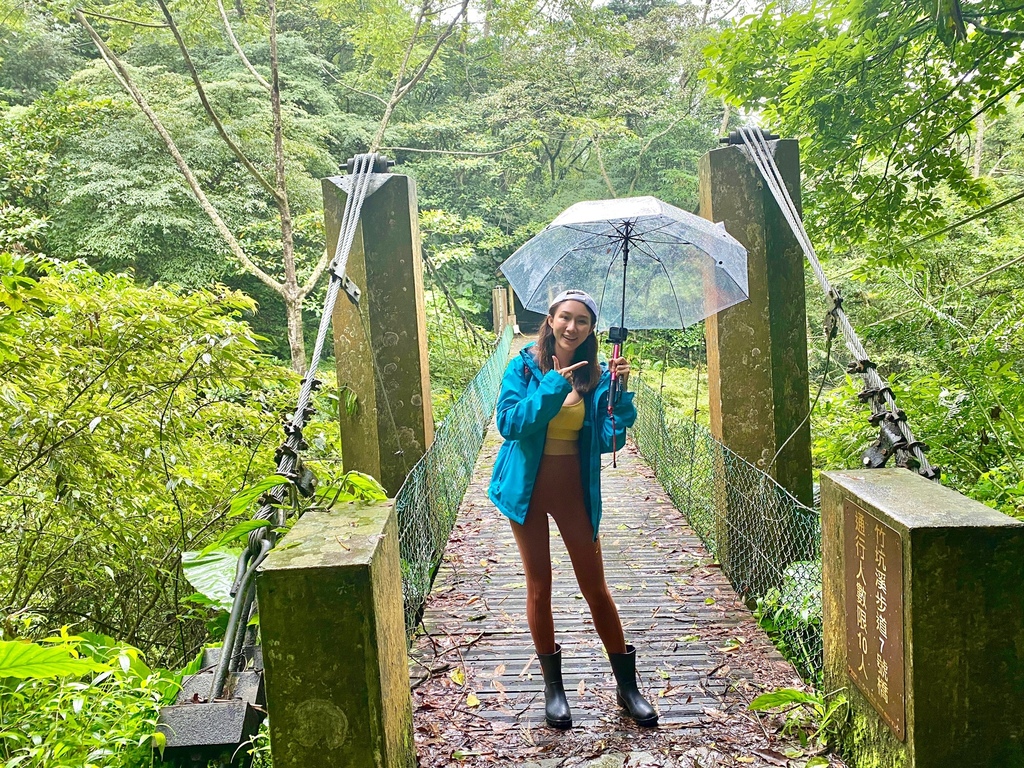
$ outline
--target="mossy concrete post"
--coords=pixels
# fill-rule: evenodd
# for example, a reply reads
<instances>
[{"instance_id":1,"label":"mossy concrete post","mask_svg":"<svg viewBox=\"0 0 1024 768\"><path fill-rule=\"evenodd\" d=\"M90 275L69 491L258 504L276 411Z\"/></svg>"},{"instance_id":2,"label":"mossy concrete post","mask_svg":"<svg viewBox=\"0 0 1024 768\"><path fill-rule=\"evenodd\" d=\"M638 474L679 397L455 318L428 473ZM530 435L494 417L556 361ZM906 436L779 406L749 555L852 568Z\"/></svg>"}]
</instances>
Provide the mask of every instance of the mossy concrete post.
<instances>
[{"instance_id":1,"label":"mossy concrete post","mask_svg":"<svg viewBox=\"0 0 1024 768\"><path fill-rule=\"evenodd\" d=\"M907 470L894 468L823 473L821 477L825 691L842 691L851 703L851 720L843 738L844 754L859 768L1001 768L1024 765L1024 524Z\"/></svg>"},{"instance_id":2,"label":"mossy concrete post","mask_svg":"<svg viewBox=\"0 0 1024 768\"><path fill-rule=\"evenodd\" d=\"M413 734L396 517L392 501L367 504L350 502L326 511L309 512L296 523L285 540L259 568L257 586L274 768L410 768L416 764Z\"/></svg>"},{"instance_id":3,"label":"mossy concrete post","mask_svg":"<svg viewBox=\"0 0 1024 768\"><path fill-rule=\"evenodd\" d=\"M803 254L794 235L755 166L739 146L728 146L708 152L699 163L700 215L725 225L728 232L747 248L749 300L724 310L706 321L707 358L711 432L729 449L771 476L799 501L810 507L813 499L809 423L804 422L809 406ZM744 551L743 540L731 532L763 529L763 521L744 518L746 505L729 498L728 483L718 490L722 524L717 533L721 559L747 571L732 573L733 582L743 591L762 592L777 580L774 568L763 572L755 567L759 559ZM776 162L798 209L800 204L798 141L793 140L769 141ZM773 534L791 542L801 540L795 520L793 530L773 525ZM723 457L720 465L727 475L734 463ZM795 552L795 560L804 556L791 545L780 551Z\"/></svg>"},{"instance_id":4,"label":"mossy concrete post","mask_svg":"<svg viewBox=\"0 0 1024 768\"><path fill-rule=\"evenodd\" d=\"M493 330L496 335L500 335L503 331L505 326L509 322L508 305L509 305L507 291L506 287L498 285L492 289L492 312Z\"/></svg>"},{"instance_id":5,"label":"mossy concrete post","mask_svg":"<svg viewBox=\"0 0 1024 768\"><path fill-rule=\"evenodd\" d=\"M511 287L506 287L505 290L507 301L507 316L506 323L512 326L515 333L519 333L518 325L516 316L514 291L512 291Z\"/></svg>"},{"instance_id":6,"label":"mossy concrete post","mask_svg":"<svg viewBox=\"0 0 1024 768\"><path fill-rule=\"evenodd\" d=\"M406 175L382 174L382 184L365 199L345 273L362 291L358 307L342 293L333 313L334 343L341 404L340 409L344 469L364 472L379 480L390 496L398 492L408 473L434 439L423 290L421 243L418 229L416 192L413 180ZM328 249L335 250L347 195L338 176L322 180Z\"/></svg>"}]
</instances>

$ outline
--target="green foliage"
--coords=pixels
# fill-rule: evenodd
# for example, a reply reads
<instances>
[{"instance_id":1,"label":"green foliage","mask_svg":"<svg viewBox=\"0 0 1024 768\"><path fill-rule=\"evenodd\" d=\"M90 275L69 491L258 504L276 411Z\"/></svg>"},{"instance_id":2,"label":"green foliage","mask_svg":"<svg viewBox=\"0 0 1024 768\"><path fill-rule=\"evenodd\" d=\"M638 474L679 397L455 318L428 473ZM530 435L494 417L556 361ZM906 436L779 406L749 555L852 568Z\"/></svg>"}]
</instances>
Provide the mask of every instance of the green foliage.
<instances>
[{"instance_id":1,"label":"green foliage","mask_svg":"<svg viewBox=\"0 0 1024 768\"><path fill-rule=\"evenodd\" d=\"M803 678L820 687L823 666L821 561L798 561L790 564L784 569L782 587L768 590L764 597L758 599L754 614L759 624L786 659L792 663Z\"/></svg>"},{"instance_id":2,"label":"green foliage","mask_svg":"<svg viewBox=\"0 0 1024 768\"><path fill-rule=\"evenodd\" d=\"M54 18L47 18L25 12L25 7L14 7L14 3L2 3L0 7L0 100L13 104L29 104L67 79L84 62L76 49L81 41L80 31Z\"/></svg>"},{"instance_id":3,"label":"green foliage","mask_svg":"<svg viewBox=\"0 0 1024 768\"><path fill-rule=\"evenodd\" d=\"M424 251L446 286L453 286L454 297L463 311L479 320L490 316L491 292L495 282L492 276L502 258L513 250L513 239L496 226L487 224L481 216L474 215L464 216L439 209L421 210L420 219Z\"/></svg>"},{"instance_id":4,"label":"green foliage","mask_svg":"<svg viewBox=\"0 0 1024 768\"><path fill-rule=\"evenodd\" d=\"M672 368L689 367L706 362L706 355L703 323L699 323L682 330L631 330L624 348L629 358L643 363L644 367L659 370L663 367Z\"/></svg>"},{"instance_id":5,"label":"green foliage","mask_svg":"<svg viewBox=\"0 0 1024 768\"><path fill-rule=\"evenodd\" d=\"M319 486L319 496L321 503L330 506L336 503L355 501L381 501L387 499L387 493L377 480L367 474L352 470L335 480Z\"/></svg>"},{"instance_id":6,"label":"green foliage","mask_svg":"<svg viewBox=\"0 0 1024 768\"><path fill-rule=\"evenodd\" d=\"M759 712L780 710L784 718L783 734L798 736L805 747L809 745L826 749L836 746L838 736L849 717L849 705L845 696L839 691L830 693L808 692L790 688L782 688L756 697L747 707L752 711ZM813 757L807 765L829 765L828 759L822 758L817 763Z\"/></svg>"},{"instance_id":7,"label":"green foliage","mask_svg":"<svg viewBox=\"0 0 1024 768\"><path fill-rule=\"evenodd\" d=\"M846 307L874 362L889 380L916 436L931 445L930 461L942 467L944 482L971 496L1017 517L1024 513L1020 328L1024 310L1018 298L1020 274L1015 266L1022 242L1020 204L968 221L983 203L1011 198L1019 189L1024 156L1007 135L1019 135L1023 111L1015 99L1024 81L1024 63L1019 55L1022 18L997 4L959 2L964 25L958 27L947 3L882 3L824 3L789 10L775 4L726 31L707 49L711 66L703 72L714 90L735 104L758 110L777 133L801 138L805 221L824 255L826 273L838 276ZM867 409L853 400L862 383L842 376L845 360L837 359L813 417L814 462L817 469L858 467L862 450L878 433L866 423ZM949 222L955 224L948 236L916 240ZM821 357L820 340L811 353Z\"/></svg>"},{"instance_id":8,"label":"green foliage","mask_svg":"<svg viewBox=\"0 0 1024 768\"><path fill-rule=\"evenodd\" d=\"M118 89L101 64L77 74L71 85L80 91L105 97L116 106L102 124L80 132L61 148L61 159L75 167L76 173L51 179L50 195L60 203L49 234L49 252L65 258L84 257L104 269L132 269L147 278L196 288L234 276L239 268L227 259L223 242L146 120ZM273 274L281 272L281 234L276 210L254 180L248 176L208 123L190 79L161 65L138 70L133 75L156 111L177 138L177 143L228 226L239 234L241 244L259 266ZM321 144L330 137L329 118L294 109L287 111L289 138L289 197L296 214L296 239L301 269L308 271L322 249L322 222L320 189L316 177L332 173L337 166ZM210 99L231 132L244 138L244 150L258 159L265 175L273 176L269 118L265 106L266 93L239 66L231 72L220 57L212 61L206 86ZM283 54L302 57L301 44L284 40ZM67 98L60 92L53 99Z\"/></svg>"},{"instance_id":9,"label":"green foliage","mask_svg":"<svg viewBox=\"0 0 1024 768\"><path fill-rule=\"evenodd\" d=\"M178 617L182 583L177 554L227 528L230 496L253 473L267 472L270 452L257 450L285 407L282 397L297 385L294 376L261 358L249 328L232 316L251 307L251 300L222 289L188 294L136 285L128 276L100 275L82 264L64 264L38 259L31 263L34 299L15 311L0 305L0 328L9 354L0 364L0 502L0 590L4 604L45 613L54 621L86 620L91 626L116 632L155 657L183 658L198 642L197 630ZM6 278L19 273L16 260L8 262Z\"/></svg>"},{"instance_id":10,"label":"green foliage","mask_svg":"<svg viewBox=\"0 0 1024 768\"><path fill-rule=\"evenodd\" d=\"M237 566L242 550L226 546L248 536L249 532L272 525L269 520L247 519L233 526L199 552L182 551L182 565L185 576L198 593L189 598L194 602L222 611L230 611L233 600L230 591L235 579ZM338 503L353 501L380 501L388 497L380 484L371 476L355 471L349 471L336 480L326 473L325 482L319 483L316 497L309 503L300 503L290 480L280 475L270 475L235 494L230 503L228 517L234 517L258 508L265 493L275 487L288 484L290 496L300 505L284 529L276 532L283 535L300 515L313 508L329 508ZM315 458L309 463L316 464Z\"/></svg>"},{"instance_id":11,"label":"green foliage","mask_svg":"<svg viewBox=\"0 0 1024 768\"><path fill-rule=\"evenodd\" d=\"M889 380L900 406L907 412L914 435L931 445L930 461L942 467L945 483L1010 515L1021 516L1024 506L1020 485L1024 463L1021 423L1024 416L1024 385L1020 382L1022 350L1019 331L1024 315L1018 289L1020 271L1013 266L1021 243L1022 212L1008 207L982 221L972 222L940 240L932 240L910 250L898 264L878 265L865 255L848 264L846 281L840 284L851 316L864 331L864 344ZM820 469L856 467L861 450L878 434L867 422L868 411L855 400L862 381L836 374L841 358L834 360L830 388L819 401L812 419L814 463ZM957 217L966 210L945 198Z\"/></svg>"},{"instance_id":12,"label":"green foliage","mask_svg":"<svg viewBox=\"0 0 1024 768\"><path fill-rule=\"evenodd\" d=\"M204 604L223 611L230 611L233 599L229 591L234 580L241 549L224 549L218 545L213 550L200 552L188 551L182 552L182 564L184 575L189 582L205 600Z\"/></svg>"},{"instance_id":13,"label":"green foliage","mask_svg":"<svg viewBox=\"0 0 1024 768\"><path fill-rule=\"evenodd\" d=\"M723 109L694 75L704 65L700 50L710 32L690 6L666 5L628 19L603 9L569 4L561 10L529 16L525 6L500 5L489 37L467 37L462 48L445 53L445 78L436 78L385 135L402 169L418 180L425 247L448 285L473 313L487 307L497 265L568 205L584 199L653 194L690 210L696 206L696 163L702 153L714 145ZM513 30L503 23L522 10L522 27Z\"/></svg>"},{"instance_id":14,"label":"green foliage","mask_svg":"<svg viewBox=\"0 0 1024 768\"><path fill-rule=\"evenodd\" d=\"M65 647L46 647L28 642L0 640L0 678L39 679L85 674L101 671L106 668L90 660L75 658Z\"/></svg>"},{"instance_id":15,"label":"green foliage","mask_svg":"<svg viewBox=\"0 0 1024 768\"><path fill-rule=\"evenodd\" d=\"M78 89L66 88L58 96L40 98L29 107L9 110L0 116L0 209L9 206L31 210L41 217L48 213L50 204L49 186L52 178L75 174L74 165L62 160L61 153L79 132L95 129L111 117L113 106L111 101L102 97L93 97Z\"/></svg>"},{"instance_id":16,"label":"green foliage","mask_svg":"<svg viewBox=\"0 0 1024 768\"><path fill-rule=\"evenodd\" d=\"M148 668L137 649L99 634L70 635L64 628L58 636L36 643L0 640L0 655L16 645L20 658L36 657L34 668L0 665L0 758L4 766L34 768L83 768L115 765L128 768L152 765L154 747L162 745L162 737L154 732L159 705L173 695L177 687L171 675ZM32 629L32 617L21 616L22 630Z\"/></svg>"},{"instance_id":17,"label":"green foliage","mask_svg":"<svg viewBox=\"0 0 1024 768\"><path fill-rule=\"evenodd\" d=\"M490 354L495 335L470 325L458 312L454 311L441 294L435 291L428 295L426 311L432 407L435 426L439 425Z\"/></svg>"},{"instance_id":18,"label":"green foliage","mask_svg":"<svg viewBox=\"0 0 1024 768\"><path fill-rule=\"evenodd\" d=\"M652 363L642 358L630 357L628 348L626 355L635 371L650 386L661 392L666 420L690 424L695 419L700 424L707 426L709 421L707 378L705 369L689 368L668 368L662 369L660 361Z\"/></svg>"},{"instance_id":19,"label":"green foliage","mask_svg":"<svg viewBox=\"0 0 1024 768\"><path fill-rule=\"evenodd\" d=\"M703 322L684 330L647 330L631 331L629 338L623 347L623 354L629 359L635 375L642 376L647 383L661 392L664 411L668 420L690 422L695 419L705 426L709 423L708 396Z\"/></svg>"},{"instance_id":20,"label":"green foliage","mask_svg":"<svg viewBox=\"0 0 1024 768\"><path fill-rule=\"evenodd\" d=\"M944 183L959 199L976 204L989 194L988 185L971 172L969 155L962 150L971 140L979 110L990 123L1006 109L1006 98L1024 83L1024 62L1019 55L1019 37L1024 30L1022 16L976 0L957 2L969 26L962 41L951 41L933 11L944 4L883 0L869 3L824 2L792 10L773 3L724 32L708 49L709 65L703 72L716 92L738 105L762 112L765 121L784 136L800 137L804 175L812 181L803 200L815 236L845 252L850 242L869 241L880 254L890 253L894 240L936 225L944 215L939 185ZM1006 36L992 28L1012 30Z\"/></svg>"}]
</instances>

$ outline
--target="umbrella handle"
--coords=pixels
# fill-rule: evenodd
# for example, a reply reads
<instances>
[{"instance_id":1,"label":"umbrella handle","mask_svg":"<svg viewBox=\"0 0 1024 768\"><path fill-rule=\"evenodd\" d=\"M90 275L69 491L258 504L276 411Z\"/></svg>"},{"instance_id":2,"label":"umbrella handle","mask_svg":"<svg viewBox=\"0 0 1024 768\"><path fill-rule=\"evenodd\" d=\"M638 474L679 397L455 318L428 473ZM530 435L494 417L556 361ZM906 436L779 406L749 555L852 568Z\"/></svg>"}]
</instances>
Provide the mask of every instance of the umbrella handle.
<instances>
[{"instance_id":1,"label":"umbrella handle","mask_svg":"<svg viewBox=\"0 0 1024 768\"><path fill-rule=\"evenodd\" d=\"M611 374L611 384L608 403L608 415L612 415L614 403L618 400L620 389L620 381L616 370L613 366ZM612 360L616 359L621 356L621 344L617 342L613 344Z\"/></svg>"},{"instance_id":2,"label":"umbrella handle","mask_svg":"<svg viewBox=\"0 0 1024 768\"><path fill-rule=\"evenodd\" d=\"M607 408L607 412L612 424L612 464L613 468L617 467L615 439L615 422L613 409L621 393L621 382L616 368L612 367L610 388ZM613 345L612 360L618 359L621 355L621 344L627 337L627 331L625 327L609 328L609 335Z\"/></svg>"},{"instance_id":3,"label":"umbrella handle","mask_svg":"<svg viewBox=\"0 0 1024 768\"><path fill-rule=\"evenodd\" d=\"M612 426L612 440L613 452L612 464L613 468L617 467L616 454L616 446L615 423L613 411L614 405L618 397L619 389L619 379L617 374L617 370L613 366L612 373L607 410ZM613 345L613 359L617 359L621 353L621 346L618 342Z\"/></svg>"}]
</instances>

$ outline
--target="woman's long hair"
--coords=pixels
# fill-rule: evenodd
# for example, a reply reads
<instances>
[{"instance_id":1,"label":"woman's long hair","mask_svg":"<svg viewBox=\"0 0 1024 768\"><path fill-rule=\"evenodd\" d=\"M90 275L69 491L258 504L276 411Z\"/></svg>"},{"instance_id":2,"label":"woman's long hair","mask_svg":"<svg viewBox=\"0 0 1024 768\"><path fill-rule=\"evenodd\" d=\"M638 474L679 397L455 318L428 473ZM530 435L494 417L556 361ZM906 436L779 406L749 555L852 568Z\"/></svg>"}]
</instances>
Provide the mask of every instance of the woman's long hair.
<instances>
[{"instance_id":1,"label":"woman's long hair","mask_svg":"<svg viewBox=\"0 0 1024 768\"><path fill-rule=\"evenodd\" d=\"M596 388L601 378L601 370L597 360L598 344L596 333L596 319L591 312L592 330L585 340L577 347L570 365L585 360L589 364L573 373L573 388L581 394L590 392ZM546 373L553 369L552 358L555 354L555 339L550 322L562 301L550 308L548 319L542 322L534 349L534 357L542 372Z\"/></svg>"}]
</instances>

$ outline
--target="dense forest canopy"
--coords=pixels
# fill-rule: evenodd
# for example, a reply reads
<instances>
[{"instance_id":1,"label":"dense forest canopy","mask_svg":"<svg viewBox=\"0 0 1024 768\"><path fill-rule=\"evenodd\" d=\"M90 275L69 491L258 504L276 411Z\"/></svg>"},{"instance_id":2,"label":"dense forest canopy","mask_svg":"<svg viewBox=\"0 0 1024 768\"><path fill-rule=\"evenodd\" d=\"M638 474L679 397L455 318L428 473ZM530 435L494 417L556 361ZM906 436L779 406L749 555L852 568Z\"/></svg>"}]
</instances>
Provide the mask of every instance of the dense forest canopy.
<instances>
[{"instance_id":1,"label":"dense forest canopy","mask_svg":"<svg viewBox=\"0 0 1024 768\"><path fill-rule=\"evenodd\" d=\"M968 203L980 203L993 193L988 177L1017 167L1012 122L1004 119L1024 84L1024 63L1021 59L1024 25L1021 9L1005 2L894 2L871 0L836 4L813 3L784 11L777 5L768 5L763 12L724 32L709 49L708 77L719 93L738 104L757 109L776 131L803 138L803 166L814 214L809 220L814 232L829 243L870 241L880 258L900 260L899 242L938 224L947 216L941 191L946 188Z\"/></svg>"},{"instance_id":2,"label":"dense forest canopy","mask_svg":"<svg viewBox=\"0 0 1024 768\"><path fill-rule=\"evenodd\" d=\"M270 472L280 419L295 391L324 291L325 242L319 182L357 152L380 149L417 182L424 250L462 311L486 326L497 265L564 208L579 200L649 194L693 211L699 158L729 129L753 120L801 143L805 220L853 320L947 483L1010 514L1024 515L1024 394L1021 334L1024 158L1024 12L1011 0L947 0L748 3L751 16L720 0L431 2L103 0L79 7L42 0L0 0L0 620L0 637L40 637L65 625L110 637L61 641L85 653L128 643L152 663L178 668L218 631L224 613L188 584L181 555L218 541L247 510L231 503L239 491ZM816 286L808 288L813 388L824 388L813 415L815 469L855 466L872 433L842 352L825 359ZM641 337L628 349L640 368L668 366L668 400L692 410L694 373L703 353L701 329ZM138 665L118 679L119 696L136 708L110 740L129 756L162 692ZM464 367L434 356L437 347L458 344L437 284L430 284L433 381L448 398L466 381ZM340 453L335 393L322 394L310 440L331 484L346 483L329 468ZM5 709L0 721L68 704L38 680L19 709ZM32 722L41 744L81 738L43 717ZM64 764L44 749L24 765L71 765L95 743L68 746ZM0 758L15 759L29 746L0 738ZM373 488L346 486L354 497Z\"/></svg>"}]
</instances>

